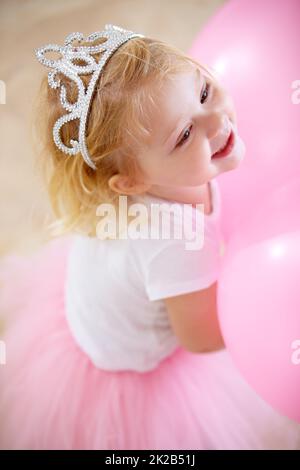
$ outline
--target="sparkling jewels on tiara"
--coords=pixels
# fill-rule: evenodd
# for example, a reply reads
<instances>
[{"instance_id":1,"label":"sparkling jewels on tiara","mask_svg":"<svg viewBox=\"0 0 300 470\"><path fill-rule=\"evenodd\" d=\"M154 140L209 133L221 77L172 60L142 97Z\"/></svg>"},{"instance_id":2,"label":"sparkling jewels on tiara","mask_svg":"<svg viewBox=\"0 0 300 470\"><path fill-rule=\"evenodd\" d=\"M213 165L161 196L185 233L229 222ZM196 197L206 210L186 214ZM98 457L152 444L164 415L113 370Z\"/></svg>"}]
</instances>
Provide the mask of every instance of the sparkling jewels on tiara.
<instances>
[{"instance_id":1,"label":"sparkling jewels on tiara","mask_svg":"<svg viewBox=\"0 0 300 470\"><path fill-rule=\"evenodd\" d=\"M48 74L48 82L50 87L54 89L60 88L60 102L67 113L59 118L55 123L53 129L53 138L56 145L62 152L70 155L74 155L80 152L86 163L96 171L96 167L91 159L86 144L85 138L88 112L90 107L96 83L106 62L117 49L123 44L129 40L136 37L144 37L144 35L133 32L111 24L105 24L105 30L93 33L85 39L82 33L77 32L69 34L66 38L63 46L53 44L49 44L35 50L36 56L39 62L52 70ZM75 119L79 119L79 123L78 140L71 140L69 147L62 142L60 134L61 129L64 124ZM78 100L74 103L70 103L67 99L67 93L66 88L56 76L59 72L74 81L78 89ZM44 56L48 52L55 52L60 53L61 58L54 60L49 59ZM106 41L97 45L86 46L81 46L80 42L92 43L101 38L106 38ZM91 75L92 75L87 88L79 75ZM103 52L98 63L92 55ZM85 64L80 66L74 62L79 60ZM73 41L77 41L80 45L73 45Z\"/></svg>"}]
</instances>

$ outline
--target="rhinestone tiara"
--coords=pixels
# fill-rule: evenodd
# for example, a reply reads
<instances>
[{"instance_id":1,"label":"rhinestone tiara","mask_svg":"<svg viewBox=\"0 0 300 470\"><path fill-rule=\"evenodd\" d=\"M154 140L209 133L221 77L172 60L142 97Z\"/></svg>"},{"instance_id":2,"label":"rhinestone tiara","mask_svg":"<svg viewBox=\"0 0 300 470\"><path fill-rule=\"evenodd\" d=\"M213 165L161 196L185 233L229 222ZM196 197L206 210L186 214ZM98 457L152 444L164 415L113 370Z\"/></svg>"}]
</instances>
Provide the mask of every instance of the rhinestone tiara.
<instances>
[{"instance_id":1,"label":"rhinestone tiara","mask_svg":"<svg viewBox=\"0 0 300 470\"><path fill-rule=\"evenodd\" d=\"M130 39L137 37L145 37L144 35L133 32L111 24L106 24L104 31L94 32L85 39L82 33L76 32L69 34L66 38L63 46L53 44L49 44L35 50L36 56L40 63L53 70L48 73L48 83L51 88L56 89L60 88L60 102L67 113L58 119L55 123L53 129L53 138L56 145L61 151L69 155L74 155L80 152L86 163L96 171L96 167L91 159L86 144L85 137L88 112L90 107L95 86L103 68L108 60L119 47ZM78 140L70 140L70 146L66 146L61 140L60 131L64 124L75 119L79 119L79 123ZM57 73L61 73L75 82L78 88L78 100L74 103L70 103L67 99L67 93L66 88L56 77ZM61 54L61 58L54 60L47 59L44 54L48 52L57 52ZM80 42L92 43L100 38L106 38L107 40L99 45L81 46ZM92 75L87 88L79 75L91 75ZM101 52L105 52L102 55L98 63L92 55ZM77 60L83 61L85 65L78 65L73 62ZM73 41L77 41L79 45L73 45Z\"/></svg>"}]
</instances>

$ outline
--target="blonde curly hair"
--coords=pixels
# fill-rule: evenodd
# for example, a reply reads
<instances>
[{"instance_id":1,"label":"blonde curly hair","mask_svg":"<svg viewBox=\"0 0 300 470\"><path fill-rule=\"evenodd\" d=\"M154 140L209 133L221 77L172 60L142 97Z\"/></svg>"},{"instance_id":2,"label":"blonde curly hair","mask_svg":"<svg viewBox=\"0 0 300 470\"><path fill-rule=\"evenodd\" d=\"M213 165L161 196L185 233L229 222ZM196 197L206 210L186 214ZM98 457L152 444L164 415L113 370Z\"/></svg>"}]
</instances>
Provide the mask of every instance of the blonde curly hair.
<instances>
[{"instance_id":1,"label":"blonde curly hair","mask_svg":"<svg viewBox=\"0 0 300 470\"><path fill-rule=\"evenodd\" d=\"M87 122L86 141L90 156L97 167L96 172L88 166L80 154L73 156L67 155L59 150L53 142L52 131L55 122L65 111L61 105L58 92L48 86L47 75L43 77L38 98L37 121L37 133L39 141L38 163L50 200L55 220L47 226L52 235L61 235L71 231L75 231L91 236L96 236L97 217L96 212L97 206L102 203L112 203L118 213L118 194L110 188L108 181L114 175L120 173L134 179L139 173L136 155L145 143L150 132L147 119L150 105L155 106L155 91L160 84L181 72L189 71L193 68L205 68L196 61L176 48L161 41L145 37L131 39L119 48L108 61L100 75L92 101ZM75 120L65 124L61 130L62 141L68 146L70 139L77 139L79 121ZM77 98L77 88L74 82L64 76L60 76L68 91L68 101L75 102ZM89 77L83 77L86 83Z\"/></svg>"}]
</instances>

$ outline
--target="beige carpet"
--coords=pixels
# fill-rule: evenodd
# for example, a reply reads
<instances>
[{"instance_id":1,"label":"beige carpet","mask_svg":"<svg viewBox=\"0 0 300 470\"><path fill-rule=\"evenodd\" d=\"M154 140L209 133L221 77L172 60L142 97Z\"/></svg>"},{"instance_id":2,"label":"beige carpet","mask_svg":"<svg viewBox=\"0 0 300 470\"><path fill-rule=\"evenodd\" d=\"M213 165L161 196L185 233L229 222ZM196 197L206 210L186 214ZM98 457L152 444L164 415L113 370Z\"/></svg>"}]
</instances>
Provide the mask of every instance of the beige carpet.
<instances>
[{"instance_id":1,"label":"beige carpet","mask_svg":"<svg viewBox=\"0 0 300 470\"><path fill-rule=\"evenodd\" d=\"M80 31L86 34L103 28L105 23L113 23L171 43L187 52L197 33L218 7L223 4L225 0L108 0L41 0L0 0L0 79L6 86L6 104L0 104L0 136L1 140L0 163L0 219L1 223L0 240L0 255L10 252L30 252L47 238L45 224L52 218L46 192L43 187L35 162L38 157L34 151L31 135L31 127L33 104L38 88L43 68L36 60L33 49L52 42L61 44L68 33L75 31Z\"/></svg>"}]
</instances>

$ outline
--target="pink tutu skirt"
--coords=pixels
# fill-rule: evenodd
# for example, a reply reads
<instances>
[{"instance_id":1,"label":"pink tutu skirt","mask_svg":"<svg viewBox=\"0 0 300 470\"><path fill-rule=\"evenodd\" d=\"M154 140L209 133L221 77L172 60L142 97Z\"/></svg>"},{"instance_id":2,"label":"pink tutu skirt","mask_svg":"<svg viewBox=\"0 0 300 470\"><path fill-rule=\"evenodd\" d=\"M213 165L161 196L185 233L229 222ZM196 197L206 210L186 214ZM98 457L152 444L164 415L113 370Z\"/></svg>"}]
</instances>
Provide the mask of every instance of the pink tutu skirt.
<instances>
[{"instance_id":1,"label":"pink tutu skirt","mask_svg":"<svg viewBox=\"0 0 300 470\"><path fill-rule=\"evenodd\" d=\"M300 426L277 413L250 388L239 374L226 351L204 354L195 354L179 348L150 372L124 371L106 371L95 367L90 360L74 341L65 318L64 301L64 284L70 239L66 237L51 241L32 254L26 256L10 255L0 261L0 323L4 324L0 333L0 338L6 345L6 364L0 366L0 449L103 449L107 450L174 449L300 449Z\"/></svg>"}]
</instances>

